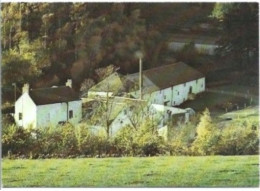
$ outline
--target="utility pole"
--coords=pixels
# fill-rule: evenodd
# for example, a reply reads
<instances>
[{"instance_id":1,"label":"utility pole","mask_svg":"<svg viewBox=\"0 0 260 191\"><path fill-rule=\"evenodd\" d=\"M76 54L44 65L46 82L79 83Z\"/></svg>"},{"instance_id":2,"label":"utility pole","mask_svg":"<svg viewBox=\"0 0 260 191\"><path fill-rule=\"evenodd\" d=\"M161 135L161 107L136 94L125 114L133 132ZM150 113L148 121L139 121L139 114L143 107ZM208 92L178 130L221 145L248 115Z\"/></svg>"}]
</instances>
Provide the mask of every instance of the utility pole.
<instances>
[{"instance_id":1,"label":"utility pole","mask_svg":"<svg viewBox=\"0 0 260 191\"><path fill-rule=\"evenodd\" d=\"M16 83L12 83L12 86L14 86L14 105L16 101Z\"/></svg>"},{"instance_id":2,"label":"utility pole","mask_svg":"<svg viewBox=\"0 0 260 191\"><path fill-rule=\"evenodd\" d=\"M142 100L142 86L143 82L142 75L142 57L139 57L139 81L140 95L140 100Z\"/></svg>"},{"instance_id":3,"label":"utility pole","mask_svg":"<svg viewBox=\"0 0 260 191\"><path fill-rule=\"evenodd\" d=\"M140 97L139 96L140 100L142 100L142 86L143 82L142 69L142 63L143 53L141 51L137 51L135 54L136 57L139 58L139 83Z\"/></svg>"}]
</instances>

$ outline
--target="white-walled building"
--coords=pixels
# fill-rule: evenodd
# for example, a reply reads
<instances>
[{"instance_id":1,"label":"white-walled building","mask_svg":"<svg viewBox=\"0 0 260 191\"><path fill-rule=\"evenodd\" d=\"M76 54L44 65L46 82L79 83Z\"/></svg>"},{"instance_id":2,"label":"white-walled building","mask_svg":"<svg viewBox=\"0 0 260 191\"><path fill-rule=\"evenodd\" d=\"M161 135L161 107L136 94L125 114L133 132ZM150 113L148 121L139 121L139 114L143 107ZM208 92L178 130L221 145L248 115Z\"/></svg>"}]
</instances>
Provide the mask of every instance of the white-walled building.
<instances>
[{"instance_id":1,"label":"white-walled building","mask_svg":"<svg viewBox=\"0 0 260 191\"><path fill-rule=\"evenodd\" d=\"M30 126L34 127L43 127L51 125L55 126L61 123L68 122L72 124L77 124L82 118L82 102L78 95L72 88L72 81L69 79L65 86L54 87L48 88L42 88L30 90L28 83L24 85L22 95L18 99L15 104L15 116L14 114L15 121L18 126L26 127Z\"/></svg>"},{"instance_id":2,"label":"white-walled building","mask_svg":"<svg viewBox=\"0 0 260 191\"><path fill-rule=\"evenodd\" d=\"M189 108L187 109L181 109L179 108L166 106L158 104L150 104L149 102L142 100L138 100L123 98L115 97L112 104L111 111L111 118L110 131L110 135L113 136L123 127L128 126L135 128L139 128L139 125L147 118L157 125L159 133L161 128L165 127L169 124L185 123L189 121L190 117L195 112Z\"/></svg>"},{"instance_id":3,"label":"white-walled building","mask_svg":"<svg viewBox=\"0 0 260 191\"><path fill-rule=\"evenodd\" d=\"M215 49L219 47L217 42L218 38L217 37L213 37L202 35L195 35L179 34L175 34L171 36L171 38L168 44L168 48L173 51L177 51L181 50L184 46L190 43L194 43L194 48L199 52L204 54L213 55L215 54Z\"/></svg>"},{"instance_id":4,"label":"white-walled building","mask_svg":"<svg viewBox=\"0 0 260 191\"><path fill-rule=\"evenodd\" d=\"M205 91L205 76L201 73L193 68L182 62L176 62L172 64L165 65L155 68L143 71L142 82L142 99L147 101L151 104L159 104L169 106L176 106L181 104L185 101L188 100L191 95L195 95L204 91ZM122 94L121 96L127 95L133 98L138 99L140 98L140 92L138 83L139 79L139 73L136 73L124 76L115 73L102 81L89 90L89 95L97 95L103 97ZM110 88L110 89L107 95L106 91L107 87L114 87L114 89Z\"/></svg>"},{"instance_id":5,"label":"white-walled building","mask_svg":"<svg viewBox=\"0 0 260 191\"><path fill-rule=\"evenodd\" d=\"M136 73L124 76L117 73L114 73L109 77L105 79L90 89L89 94L90 95L98 96L102 98L107 98L108 95L110 99L99 99L105 101L109 100L109 110L105 115L109 114L110 135L113 136L123 127L128 125L134 128L141 124L136 124L137 120L142 121L147 117L157 123L159 134L165 134L168 130L167 123L187 122L192 114L195 114L191 108L184 109L174 107L181 104L195 95L205 91L205 77L203 74L182 62L176 62L174 63L143 71L142 80L142 99L140 99L139 78L139 73ZM108 92L105 92L109 89L106 87L110 87Z\"/></svg>"},{"instance_id":6,"label":"white-walled building","mask_svg":"<svg viewBox=\"0 0 260 191\"><path fill-rule=\"evenodd\" d=\"M158 104L170 106L175 106L179 105L185 101L188 100L190 95L194 95L205 91L205 77L203 74L182 62L177 62L172 64L159 67L144 71L143 73L144 77L149 79L152 83L152 85L146 86L143 83L143 90L142 94L144 100L148 100L151 104ZM131 95L136 98L140 97L140 91L136 90L138 91L131 92Z\"/></svg>"}]
</instances>

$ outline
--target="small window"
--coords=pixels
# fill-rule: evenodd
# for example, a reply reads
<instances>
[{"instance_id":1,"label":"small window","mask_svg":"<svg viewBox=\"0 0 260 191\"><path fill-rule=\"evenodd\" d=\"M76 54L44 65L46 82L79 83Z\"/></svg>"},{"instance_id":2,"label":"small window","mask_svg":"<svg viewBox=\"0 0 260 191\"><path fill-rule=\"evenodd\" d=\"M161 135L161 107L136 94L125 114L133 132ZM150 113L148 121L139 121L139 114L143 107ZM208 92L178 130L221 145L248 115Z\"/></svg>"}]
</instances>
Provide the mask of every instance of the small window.
<instances>
[{"instance_id":1,"label":"small window","mask_svg":"<svg viewBox=\"0 0 260 191\"><path fill-rule=\"evenodd\" d=\"M178 90L177 95L179 95L179 91Z\"/></svg>"},{"instance_id":2,"label":"small window","mask_svg":"<svg viewBox=\"0 0 260 191\"><path fill-rule=\"evenodd\" d=\"M184 83L184 88L186 85L186 83Z\"/></svg>"},{"instance_id":3,"label":"small window","mask_svg":"<svg viewBox=\"0 0 260 191\"><path fill-rule=\"evenodd\" d=\"M127 114L127 110L124 110L124 114L126 115Z\"/></svg>"},{"instance_id":4,"label":"small window","mask_svg":"<svg viewBox=\"0 0 260 191\"><path fill-rule=\"evenodd\" d=\"M198 83L198 80L196 80L196 83Z\"/></svg>"},{"instance_id":5,"label":"small window","mask_svg":"<svg viewBox=\"0 0 260 191\"><path fill-rule=\"evenodd\" d=\"M203 88L203 84L201 84L202 89Z\"/></svg>"},{"instance_id":6,"label":"small window","mask_svg":"<svg viewBox=\"0 0 260 191\"><path fill-rule=\"evenodd\" d=\"M71 109L69 112L69 117L70 119L73 118L73 111Z\"/></svg>"},{"instance_id":7,"label":"small window","mask_svg":"<svg viewBox=\"0 0 260 191\"><path fill-rule=\"evenodd\" d=\"M22 113L20 111L19 116L19 120L22 120Z\"/></svg>"},{"instance_id":8,"label":"small window","mask_svg":"<svg viewBox=\"0 0 260 191\"><path fill-rule=\"evenodd\" d=\"M164 99L166 99L166 95L164 95Z\"/></svg>"}]
</instances>

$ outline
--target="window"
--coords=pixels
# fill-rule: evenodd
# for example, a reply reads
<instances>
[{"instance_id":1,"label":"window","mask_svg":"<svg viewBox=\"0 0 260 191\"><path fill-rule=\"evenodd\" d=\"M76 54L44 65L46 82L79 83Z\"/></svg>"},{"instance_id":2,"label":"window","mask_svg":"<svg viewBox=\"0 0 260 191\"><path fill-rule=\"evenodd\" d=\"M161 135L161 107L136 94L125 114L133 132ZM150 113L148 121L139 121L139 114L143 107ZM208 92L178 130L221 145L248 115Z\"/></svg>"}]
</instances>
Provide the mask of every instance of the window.
<instances>
[{"instance_id":1,"label":"window","mask_svg":"<svg viewBox=\"0 0 260 191\"><path fill-rule=\"evenodd\" d=\"M127 110L124 110L124 114L126 115L127 114Z\"/></svg>"},{"instance_id":2,"label":"window","mask_svg":"<svg viewBox=\"0 0 260 191\"><path fill-rule=\"evenodd\" d=\"M164 99L166 99L166 95L164 95Z\"/></svg>"},{"instance_id":3,"label":"window","mask_svg":"<svg viewBox=\"0 0 260 191\"><path fill-rule=\"evenodd\" d=\"M184 88L186 85L186 83L184 83Z\"/></svg>"},{"instance_id":4,"label":"window","mask_svg":"<svg viewBox=\"0 0 260 191\"><path fill-rule=\"evenodd\" d=\"M19 116L19 120L22 120L22 113L20 111Z\"/></svg>"},{"instance_id":5,"label":"window","mask_svg":"<svg viewBox=\"0 0 260 191\"><path fill-rule=\"evenodd\" d=\"M69 119L73 118L73 111L71 109L69 112Z\"/></svg>"},{"instance_id":6,"label":"window","mask_svg":"<svg viewBox=\"0 0 260 191\"><path fill-rule=\"evenodd\" d=\"M177 91L177 95L179 95L179 91Z\"/></svg>"}]
</instances>

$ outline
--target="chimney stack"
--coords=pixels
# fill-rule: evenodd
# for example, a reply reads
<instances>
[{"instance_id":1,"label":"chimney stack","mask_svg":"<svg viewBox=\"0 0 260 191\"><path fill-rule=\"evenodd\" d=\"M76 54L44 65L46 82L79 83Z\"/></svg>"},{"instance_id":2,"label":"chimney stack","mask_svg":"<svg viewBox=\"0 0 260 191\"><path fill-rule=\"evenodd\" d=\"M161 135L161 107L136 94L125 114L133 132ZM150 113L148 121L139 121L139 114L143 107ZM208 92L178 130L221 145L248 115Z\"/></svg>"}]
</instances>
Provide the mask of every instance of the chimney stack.
<instances>
[{"instance_id":1,"label":"chimney stack","mask_svg":"<svg viewBox=\"0 0 260 191\"><path fill-rule=\"evenodd\" d=\"M22 89L22 93L29 93L29 84L28 83L24 84L24 85Z\"/></svg>"},{"instance_id":2,"label":"chimney stack","mask_svg":"<svg viewBox=\"0 0 260 191\"><path fill-rule=\"evenodd\" d=\"M68 79L66 83L66 86L70 87L71 89L72 87L72 80L70 79Z\"/></svg>"}]
</instances>

